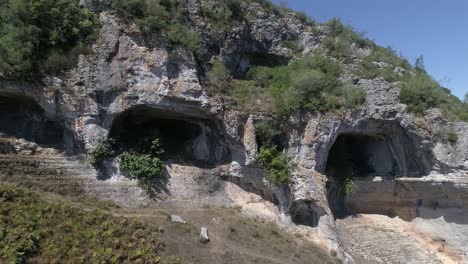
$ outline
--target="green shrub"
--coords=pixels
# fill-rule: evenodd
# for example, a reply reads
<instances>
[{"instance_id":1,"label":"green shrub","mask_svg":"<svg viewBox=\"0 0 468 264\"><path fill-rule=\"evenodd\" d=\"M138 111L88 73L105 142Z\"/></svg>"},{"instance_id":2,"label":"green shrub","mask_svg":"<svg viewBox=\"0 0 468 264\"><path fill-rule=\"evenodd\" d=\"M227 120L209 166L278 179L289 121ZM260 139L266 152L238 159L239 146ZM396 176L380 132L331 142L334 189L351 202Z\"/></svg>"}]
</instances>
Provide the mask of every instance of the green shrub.
<instances>
[{"instance_id":1,"label":"green shrub","mask_svg":"<svg viewBox=\"0 0 468 264\"><path fill-rule=\"evenodd\" d=\"M186 20L187 14L186 6L184 2L180 0L112 0L112 7L122 15L132 19L139 25L141 31L147 40L152 36L152 34L157 32L164 33L166 37L168 49L171 51L177 46L182 46L194 53L195 56L199 56L201 51L201 36L196 32L191 30Z\"/></svg>"},{"instance_id":2,"label":"green shrub","mask_svg":"<svg viewBox=\"0 0 468 264\"><path fill-rule=\"evenodd\" d=\"M332 18L327 24L330 30L329 34L324 41L324 44L327 49L329 55L339 59L343 59L346 63L351 61L352 52L351 45L354 43L358 47L362 48L369 47L373 47L375 44L371 41L365 38L362 33L356 33L353 29L342 24L340 20L336 18Z\"/></svg>"},{"instance_id":3,"label":"green shrub","mask_svg":"<svg viewBox=\"0 0 468 264\"><path fill-rule=\"evenodd\" d=\"M279 129L277 125L272 122L274 121L264 120L255 123L255 129L257 140L259 144L259 146L270 146L275 145L275 142L281 134L282 133Z\"/></svg>"},{"instance_id":4,"label":"green shrub","mask_svg":"<svg viewBox=\"0 0 468 264\"><path fill-rule=\"evenodd\" d=\"M173 24L168 27L167 33L167 37L168 43L170 48L177 46L182 46L186 47L189 51L193 52L197 56L199 56L201 52L201 39L200 35L196 32L188 30L188 27L180 24Z\"/></svg>"},{"instance_id":5,"label":"green shrub","mask_svg":"<svg viewBox=\"0 0 468 264\"><path fill-rule=\"evenodd\" d=\"M456 131L452 128L446 127L444 127L437 131L437 136L439 136L443 141L452 143L453 144L457 143L458 139L458 135Z\"/></svg>"},{"instance_id":6,"label":"green shrub","mask_svg":"<svg viewBox=\"0 0 468 264\"><path fill-rule=\"evenodd\" d=\"M257 2L262 5L265 9L279 16L283 16L289 13L293 13L300 21L307 25L312 26L316 23L308 16L308 15L303 12L299 12L295 11L292 9L287 7L286 4L280 3L280 5L277 5L273 3L269 0L254 0Z\"/></svg>"},{"instance_id":7,"label":"green shrub","mask_svg":"<svg viewBox=\"0 0 468 264\"><path fill-rule=\"evenodd\" d=\"M162 249L160 241L160 233L157 226L145 224L135 219L114 216L101 210L84 210L73 204L61 202L53 202L49 199L44 200L38 195L27 190L0 184L0 260L4 263L158 263L160 259L159 253ZM91 204L85 207L96 208Z\"/></svg>"},{"instance_id":8,"label":"green shrub","mask_svg":"<svg viewBox=\"0 0 468 264\"><path fill-rule=\"evenodd\" d=\"M3 76L7 78L16 78L22 76L29 76L34 72L40 72L42 62L44 61L54 52L52 60L59 61L57 54L65 54L78 45L87 45L93 40L97 33L98 23L96 15L89 10L80 7L78 1L72 0L6 0L0 2L0 47L0 71ZM63 58L59 60L63 63Z\"/></svg>"},{"instance_id":9,"label":"green shrub","mask_svg":"<svg viewBox=\"0 0 468 264\"><path fill-rule=\"evenodd\" d=\"M106 158L115 156L116 154L113 148L115 148L112 146L116 143L113 139L109 139L109 140L101 144L99 144L95 146L88 152L87 157L87 161L93 165L93 166L97 166Z\"/></svg>"},{"instance_id":10,"label":"green shrub","mask_svg":"<svg viewBox=\"0 0 468 264\"><path fill-rule=\"evenodd\" d=\"M216 30L225 30L232 26L234 22L243 20L243 14L240 0L218 0L220 1L215 1L209 5L206 3L201 3L201 11L204 17L209 20L210 24L214 26Z\"/></svg>"},{"instance_id":11,"label":"green shrub","mask_svg":"<svg viewBox=\"0 0 468 264\"><path fill-rule=\"evenodd\" d=\"M259 153L258 157L258 161L265 171L266 175L266 179L270 182L276 184L285 184L289 182L289 177L288 164L285 155L278 151L278 149L274 146L262 146Z\"/></svg>"},{"instance_id":12,"label":"green shrub","mask_svg":"<svg viewBox=\"0 0 468 264\"><path fill-rule=\"evenodd\" d=\"M145 148L144 153L153 156L151 157L161 158L164 154L165 152L159 139L158 138L154 138L156 139L144 141L143 140Z\"/></svg>"},{"instance_id":13,"label":"green shrub","mask_svg":"<svg viewBox=\"0 0 468 264\"><path fill-rule=\"evenodd\" d=\"M157 178L161 178L164 174L164 166L161 160L158 158L148 154L132 154L128 152L125 152L119 155L119 160L120 168L130 173L131 179L137 179L143 183L147 182L152 179Z\"/></svg>"},{"instance_id":14,"label":"green shrub","mask_svg":"<svg viewBox=\"0 0 468 264\"><path fill-rule=\"evenodd\" d=\"M343 190L346 195L348 195L352 194L356 192L358 188L356 184L355 183L352 178L346 178L343 182Z\"/></svg>"},{"instance_id":15,"label":"green shrub","mask_svg":"<svg viewBox=\"0 0 468 264\"><path fill-rule=\"evenodd\" d=\"M48 57L44 63L44 68L47 73L52 74L56 74L60 73L63 69L67 69L72 67L77 64L79 55L84 55L91 54L92 50L90 48L83 46L79 45L66 52L60 51L54 51L56 50L51 51Z\"/></svg>"},{"instance_id":16,"label":"green shrub","mask_svg":"<svg viewBox=\"0 0 468 264\"><path fill-rule=\"evenodd\" d=\"M375 45L372 50L370 54L365 59L372 62L384 62L391 65L395 67L400 67L404 69L409 70L411 69L411 66L409 62L405 59L400 56L398 56L394 50L390 47L385 48Z\"/></svg>"},{"instance_id":17,"label":"green shrub","mask_svg":"<svg viewBox=\"0 0 468 264\"><path fill-rule=\"evenodd\" d=\"M210 71L207 72L206 77L207 85L211 87L210 88L214 89L215 92L227 93L229 89L230 85L230 76L229 72L222 62L217 60L218 61L215 61Z\"/></svg>"},{"instance_id":18,"label":"green shrub","mask_svg":"<svg viewBox=\"0 0 468 264\"><path fill-rule=\"evenodd\" d=\"M381 77L385 80L391 82L397 81L403 79L399 74L394 71L394 67L393 66L383 67L382 68L375 64L375 61L373 61L369 58L365 57L362 61L360 61L358 70L355 71L355 75L356 74L367 79L374 79L380 77Z\"/></svg>"},{"instance_id":19,"label":"green shrub","mask_svg":"<svg viewBox=\"0 0 468 264\"><path fill-rule=\"evenodd\" d=\"M468 121L468 106L457 97L452 95L448 89L442 87L425 72L421 72L419 71L415 77L407 77L405 85L400 94L400 101L408 106L409 111L420 115L430 108L440 108L446 116L451 120L455 121L459 120L464 121Z\"/></svg>"},{"instance_id":20,"label":"green shrub","mask_svg":"<svg viewBox=\"0 0 468 264\"><path fill-rule=\"evenodd\" d=\"M400 96L401 102L407 104L409 111L421 114L422 113L430 108L436 107L443 103L446 99L446 92L442 90L437 82L436 82L426 74L419 74L414 78L410 78L401 92Z\"/></svg>"},{"instance_id":21,"label":"green shrub","mask_svg":"<svg viewBox=\"0 0 468 264\"><path fill-rule=\"evenodd\" d=\"M342 87L342 91L344 99L344 106L347 108L355 108L362 105L365 101L366 95L365 90L349 83L347 83Z\"/></svg>"},{"instance_id":22,"label":"green shrub","mask_svg":"<svg viewBox=\"0 0 468 264\"><path fill-rule=\"evenodd\" d=\"M143 17L147 8L147 3L149 2L153 2L159 5L159 1L154 1L132 0L113 0L112 3L112 7L117 11L124 15L126 15L130 17L136 17L140 18Z\"/></svg>"},{"instance_id":23,"label":"green shrub","mask_svg":"<svg viewBox=\"0 0 468 264\"><path fill-rule=\"evenodd\" d=\"M351 47L351 43L346 39L342 37L328 37L324 39L324 44L327 49L327 54L332 57L340 59L342 59L346 62L351 62L352 51Z\"/></svg>"},{"instance_id":24,"label":"green shrub","mask_svg":"<svg viewBox=\"0 0 468 264\"><path fill-rule=\"evenodd\" d=\"M300 44L298 40L289 39L282 42L282 46L291 50L294 54L299 55L300 55L300 52L302 52L302 47L301 49Z\"/></svg>"},{"instance_id":25,"label":"green shrub","mask_svg":"<svg viewBox=\"0 0 468 264\"><path fill-rule=\"evenodd\" d=\"M333 61L327 58L318 56L308 57L294 62L287 66L272 67L256 66L251 68L245 76L251 81L247 83L249 86L260 87L256 89L263 88L269 95L274 104L275 111L281 114L287 114L294 112L305 110L314 111L327 111L330 104L327 101L327 94L334 94L340 89L342 84L339 78L341 71L340 65ZM232 89L236 93L236 86Z\"/></svg>"},{"instance_id":26,"label":"green shrub","mask_svg":"<svg viewBox=\"0 0 468 264\"><path fill-rule=\"evenodd\" d=\"M230 90L230 94L235 102L236 104L236 108L243 111L262 112L272 113L277 111L275 103L268 89L264 87L257 86L255 82L248 80L232 80Z\"/></svg>"}]
</instances>

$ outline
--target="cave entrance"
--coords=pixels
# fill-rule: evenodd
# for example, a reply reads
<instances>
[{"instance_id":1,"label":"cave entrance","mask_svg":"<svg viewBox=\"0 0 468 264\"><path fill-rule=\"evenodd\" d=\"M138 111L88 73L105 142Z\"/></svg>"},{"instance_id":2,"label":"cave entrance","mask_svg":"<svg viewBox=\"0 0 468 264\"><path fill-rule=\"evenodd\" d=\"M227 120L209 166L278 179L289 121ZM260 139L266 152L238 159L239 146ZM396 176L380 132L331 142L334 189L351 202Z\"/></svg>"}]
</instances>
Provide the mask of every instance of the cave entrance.
<instances>
[{"instance_id":1,"label":"cave entrance","mask_svg":"<svg viewBox=\"0 0 468 264\"><path fill-rule=\"evenodd\" d=\"M60 149L64 149L66 130L60 123L47 116L44 110L31 98L24 96L17 95L1 94L0 97L0 134L11 137L22 138L28 141L34 142L43 147L51 147Z\"/></svg>"},{"instance_id":2,"label":"cave entrance","mask_svg":"<svg viewBox=\"0 0 468 264\"><path fill-rule=\"evenodd\" d=\"M215 123L209 120L194 118L149 107L143 107L139 107L126 111L115 119L112 125L109 137L114 139L120 149L125 150L138 148L142 144L147 144L151 140L158 137L165 151L163 159L183 163L194 163L198 166L209 166L228 161L228 152L223 140L222 135Z\"/></svg>"},{"instance_id":3,"label":"cave entrance","mask_svg":"<svg viewBox=\"0 0 468 264\"><path fill-rule=\"evenodd\" d=\"M293 203L291 207L291 214L293 222L297 225L303 225L313 227L317 227L321 216L325 215L325 211L314 201L302 200L298 200Z\"/></svg>"},{"instance_id":4,"label":"cave entrance","mask_svg":"<svg viewBox=\"0 0 468 264\"><path fill-rule=\"evenodd\" d=\"M345 196L349 193L354 191L355 186L352 179L374 176L395 177L400 173L399 165L394 153L389 137L383 134L368 135L358 134L340 134L329 151L325 172L328 178L326 186L329 204L334 216L339 218L347 215L348 213L344 205Z\"/></svg>"}]
</instances>

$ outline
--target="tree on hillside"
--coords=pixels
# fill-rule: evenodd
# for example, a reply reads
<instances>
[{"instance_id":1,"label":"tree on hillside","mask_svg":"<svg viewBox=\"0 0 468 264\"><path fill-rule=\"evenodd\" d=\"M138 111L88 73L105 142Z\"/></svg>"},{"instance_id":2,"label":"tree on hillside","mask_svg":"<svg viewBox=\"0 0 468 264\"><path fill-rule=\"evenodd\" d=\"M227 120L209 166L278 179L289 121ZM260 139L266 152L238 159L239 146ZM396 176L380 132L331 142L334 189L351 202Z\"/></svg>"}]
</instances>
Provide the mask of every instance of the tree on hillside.
<instances>
[{"instance_id":1,"label":"tree on hillside","mask_svg":"<svg viewBox=\"0 0 468 264\"><path fill-rule=\"evenodd\" d=\"M424 58L423 55L421 55L417 57L415 63L415 67L417 71L421 72L425 72Z\"/></svg>"}]
</instances>

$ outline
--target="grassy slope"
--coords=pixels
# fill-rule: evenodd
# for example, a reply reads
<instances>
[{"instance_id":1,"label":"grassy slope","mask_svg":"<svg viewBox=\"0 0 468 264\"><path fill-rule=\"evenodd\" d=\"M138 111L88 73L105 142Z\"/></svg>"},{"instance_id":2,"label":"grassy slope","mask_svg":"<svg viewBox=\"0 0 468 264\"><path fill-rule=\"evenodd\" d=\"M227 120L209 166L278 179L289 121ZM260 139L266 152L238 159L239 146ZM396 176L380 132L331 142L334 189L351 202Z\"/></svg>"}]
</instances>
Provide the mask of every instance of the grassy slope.
<instances>
[{"instance_id":1,"label":"grassy slope","mask_svg":"<svg viewBox=\"0 0 468 264\"><path fill-rule=\"evenodd\" d=\"M27 262L42 263L92 263L139 262L156 263L160 258L158 252L161 248L160 233L155 225L145 225L139 220L115 216L104 212L99 208L108 208L100 203L95 204L100 206L87 210L73 206L69 203L43 200L38 194L25 190L5 185L0 185L0 260L10 263L23 263Z\"/></svg>"},{"instance_id":2,"label":"grassy slope","mask_svg":"<svg viewBox=\"0 0 468 264\"><path fill-rule=\"evenodd\" d=\"M95 200L88 198L66 197L50 193L36 192L7 185L0 185L0 262L35 263L156 263L170 263L339 263L339 261L312 243L282 231L272 224L243 217L234 208L187 208L133 209L119 208L108 202ZM205 244L199 242L199 233L201 225L208 227L211 241ZM180 215L189 222L184 225L171 223L167 217L174 212Z\"/></svg>"}]
</instances>

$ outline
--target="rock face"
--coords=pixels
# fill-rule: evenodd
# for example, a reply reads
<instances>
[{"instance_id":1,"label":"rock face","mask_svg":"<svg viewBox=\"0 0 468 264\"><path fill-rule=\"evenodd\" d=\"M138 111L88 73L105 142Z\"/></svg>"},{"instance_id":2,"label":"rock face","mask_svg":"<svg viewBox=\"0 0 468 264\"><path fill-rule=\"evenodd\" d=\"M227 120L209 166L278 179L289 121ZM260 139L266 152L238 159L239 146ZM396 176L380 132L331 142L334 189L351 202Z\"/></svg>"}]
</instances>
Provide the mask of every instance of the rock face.
<instances>
[{"instance_id":1,"label":"rock face","mask_svg":"<svg viewBox=\"0 0 468 264\"><path fill-rule=\"evenodd\" d=\"M235 195L227 195L226 190L232 183L266 201L276 215L276 221L289 226L297 226L311 231L325 247L336 252L344 262L352 262L352 258L342 249L336 230L334 214L338 209L358 213L377 213L400 217L404 219L446 217L446 221L465 222L468 217L468 123L448 123L435 108L423 118L410 115L399 101L400 84L377 80L357 80L356 84L367 91L365 107L341 113L327 114L307 113L290 117L287 123L287 153L293 181L287 186L275 186L265 181L263 170L256 165L257 145L254 123L266 117L236 112L208 95L201 85L199 68L193 55L180 48L170 55L157 35L151 47L144 46L136 26L123 21L109 9L108 1L85 0L80 3L99 13L102 30L91 55L81 56L78 65L61 77L49 77L36 84L0 80L0 130L3 137L25 138L23 144L0 141L0 153L5 154L4 165L14 156L21 165L29 166L20 154L42 154L50 147L78 156L110 137L121 138L139 137L148 128L162 131L161 135L172 143L177 153L166 165L169 175L157 197L150 197L133 182L123 177L113 161L109 161L108 171L103 179L96 180L98 173L88 166L80 173L69 168L85 162L70 163L62 156L55 156L57 171L66 166L68 174L78 175L76 183L85 186L84 192L113 199L127 206L147 206L171 202L177 203L198 202L232 205L237 203ZM257 3L244 8L258 11L249 26L236 28L221 38L219 55L232 73L243 76L250 63L261 64L266 55L270 66L286 64L294 57L291 50L281 47L281 41L290 37L298 38L304 53L313 52L328 32L324 26L314 33L306 30L307 26L293 14L278 18L266 12ZM360 151L355 161L369 165L355 182L357 191L345 197L334 189L334 172L340 165L340 153L352 153L357 147ZM195 28L203 34L209 25L200 20L199 1L189 0L187 4L190 17L197 22ZM435 133L445 126L453 127L459 137L456 143L446 142ZM0 166L0 174L7 181L7 166ZM177 164L177 157L180 153L189 164ZM22 173L32 175L29 168Z\"/></svg>"}]
</instances>

